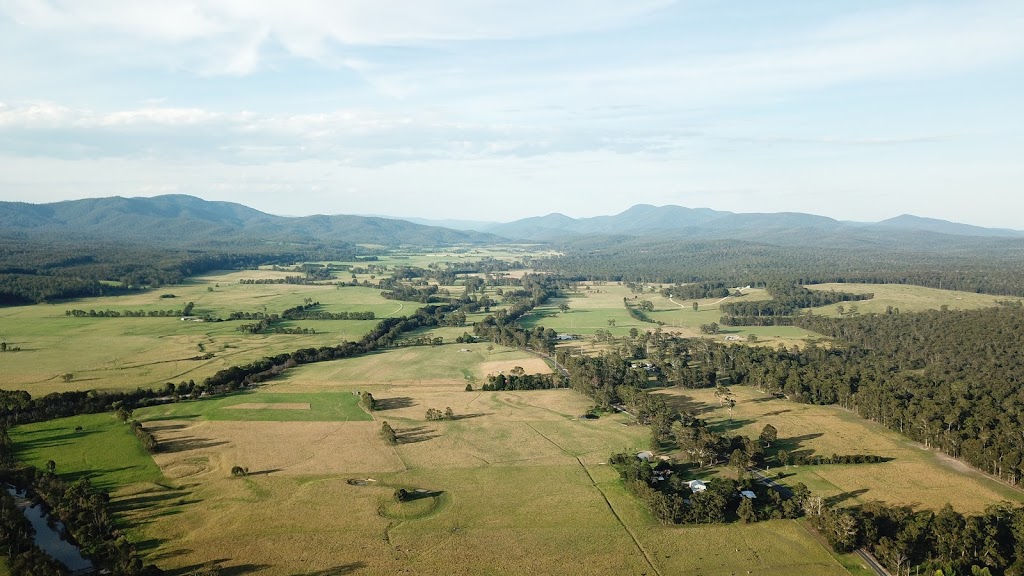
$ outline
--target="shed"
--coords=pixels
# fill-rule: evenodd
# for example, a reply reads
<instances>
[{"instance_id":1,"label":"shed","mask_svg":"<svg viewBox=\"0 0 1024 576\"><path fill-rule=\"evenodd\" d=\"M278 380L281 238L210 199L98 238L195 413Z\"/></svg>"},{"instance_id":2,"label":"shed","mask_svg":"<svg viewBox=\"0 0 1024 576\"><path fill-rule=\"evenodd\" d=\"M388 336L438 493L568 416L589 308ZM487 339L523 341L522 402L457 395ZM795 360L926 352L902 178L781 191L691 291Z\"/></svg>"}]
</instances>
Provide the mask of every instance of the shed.
<instances>
[{"instance_id":1,"label":"shed","mask_svg":"<svg viewBox=\"0 0 1024 576\"><path fill-rule=\"evenodd\" d=\"M749 499L755 499L757 498L756 494L752 491L748 490L742 490L744 491L740 491L740 495L742 498Z\"/></svg>"}]
</instances>

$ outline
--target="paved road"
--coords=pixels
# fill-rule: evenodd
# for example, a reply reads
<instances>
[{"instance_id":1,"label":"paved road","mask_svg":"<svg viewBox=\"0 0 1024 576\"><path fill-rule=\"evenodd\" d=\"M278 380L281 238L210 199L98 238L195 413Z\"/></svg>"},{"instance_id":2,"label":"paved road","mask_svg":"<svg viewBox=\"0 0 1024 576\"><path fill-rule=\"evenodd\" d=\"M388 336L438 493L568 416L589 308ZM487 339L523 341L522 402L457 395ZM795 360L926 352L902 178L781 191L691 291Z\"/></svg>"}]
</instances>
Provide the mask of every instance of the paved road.
<instances>
[{"instance_id":1,"label":"paved road","mask_svg":"<svg viewBox=\"0 0 1024 576\"><path fill-rule=\"evenodd\" d=\"M856 550L857 555L864 561L867 566L871 569L879 576L892 576L877 560L874 556L864 549L864 548Z\"/></svg>"}]
</instances>

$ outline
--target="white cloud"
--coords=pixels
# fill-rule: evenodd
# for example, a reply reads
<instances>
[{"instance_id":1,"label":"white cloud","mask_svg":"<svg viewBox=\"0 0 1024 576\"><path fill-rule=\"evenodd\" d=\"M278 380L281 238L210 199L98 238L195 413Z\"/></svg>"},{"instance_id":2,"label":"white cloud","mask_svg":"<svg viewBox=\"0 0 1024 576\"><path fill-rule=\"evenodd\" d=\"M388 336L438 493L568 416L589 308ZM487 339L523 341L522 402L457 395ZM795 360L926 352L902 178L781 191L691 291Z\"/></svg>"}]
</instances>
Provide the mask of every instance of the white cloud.
<instances>
[{"instance_id":1,"label":"white cloud","mask_svg":"<svg viewBox=\"0 0 1024 576\"><path fill-rule=\"evenodd\" d=\"M553 3L545 0L380 0L345 1L325 0L256 1L246 0L111 0L84 2L73 0L8 0L0 6L23 29L60 34L65 42L85 41L91 50L103 45L95 37L113 34L121 41L108 47L125 57L125 47L139 57L171 47L192 47L198 50L180 52L185 67L195 64L205 73L247 74L257 69L262 47L271 37L292 56L346 65L354 60L332 54L331 46L354 46L411 45L443 41L525 38L595 31L624 26L672 4L672 0L565 0Z\"/></svg>"}]
</instances>

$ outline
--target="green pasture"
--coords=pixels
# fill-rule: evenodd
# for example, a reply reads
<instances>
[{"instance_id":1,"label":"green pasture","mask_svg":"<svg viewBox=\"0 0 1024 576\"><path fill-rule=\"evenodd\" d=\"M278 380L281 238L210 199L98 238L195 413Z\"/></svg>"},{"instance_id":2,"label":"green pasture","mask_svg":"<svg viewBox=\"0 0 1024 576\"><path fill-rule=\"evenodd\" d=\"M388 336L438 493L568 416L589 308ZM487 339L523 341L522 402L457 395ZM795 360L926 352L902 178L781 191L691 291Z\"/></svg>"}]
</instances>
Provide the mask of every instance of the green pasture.
<instances>
[{"instance_id":1,"label":"green pasture","mask_svg":"<svg viewBox=\"0 0 1024 576\"><path fill-rule=\"evenodd\" d=\"M533 354L505 347L486 343L454 344L439 346L414 346L375 352L357 357L296 367L286 374L289 386L324 388L333 388L387 384L392 382L442 380L469 381L473 382L483 377L480 366L487 362L499 362L537 359Z\"/></svg>"},{"instance_id":2,"label":"green pasture","mask_svg":"<svg viewBox=\"0 0 1024 576\"><path fill-rule=\"evenodd\" d=\"M269 284L245 285L237 283L243 278L283 275L287 273L245 270L206 275L179 286L166 286L143 293L116 297L81 299L55 304L0 308L0 339L22 350L4 354L4 369L0 374L0 388L27 390L34 395L71 390L149 387L190 379L199 381L219 370L268 356L302 348L334 345L343 340L357 341L384 317L410 314L421 304L383 299L376 288ZM179 317L109 318L78 318L65 315L65 310L178 310L192 300L195 315L211 314L224 318L236 311L279 313L290 307L302 305L306 298L321 302L324 312L374 311L376 320L314 321L284 321L280 326L313 329L316 334L247 334L236 330L245 320L214 323L182 321ZM161 294L175 294L176 298L161 298ZM64 381L63 374L72 374L71 381Z\"/></svg>"},{"instance_id":3,"label":"green pasture","mask_svg":"<svg viewBox=\"0 0 1024 576\"><path fill-rule=\"evenodd\" d=\"M126 423L118 421L111 413L78 416L17 426L10 430L16 459L45 470L48 461L54 461L58 475L69 479L86 478L99 487L110 490L123 486L143 482L160 482L163 477L160 470Z\"/></svg>"},{"instance_id":4,"label":"green pasture","mask_svg":"<svg viewBox=\"0 0 1024 576\"><path fill-rule=\"evenodd\" d=\"M135 415L140 421L191 419L248 421L305 422L368 421L373 419L359 405L359 397L350 392L336 393L325 392L308 393L239 392L228 396L175 403L139 409ZM276 404L308 404L310 409L272 408ZM240 408L246 404L265 405L258 408Z\"/></svg>"},{"instance_id":5,"label":"green pasture","mask_svg":"<svg viewBox=\"0 0 1024 576\"><path fill-rule=\"evenodd\" d=\"M719 307L724 302L771 299L764 289L744 290L744 296L724 299L698 299L698 311L692 308L693 300L671 300L656 292L634 293L625 286L615 283L606 284L583 285L578 292L561 299L554 299L523 317L519 323L528 328L542 326L553 329L557 332L591 336L599 329L608 331L618 337L626 336L635 327L640 333L655 330L660 326L656 323L642 322L635 319L625 310L624 297L634 306L645 300L650 300L656 309L646 315L653 320L662 322L661 330L691 337L713 337L700 333L701 324L720 323L722 313ZM720 340L734 339L739 343L746 343L750 334L756 335L758 344L774 344L799 345L808 338L820 340L821 336L796 327L736 327L720 326L719 334L713 338ZM569 310L564 312L559 309L561 303L569 304ZM614 321L614 326L609 325L609 320Z\"/></svg>"}]
</instances>

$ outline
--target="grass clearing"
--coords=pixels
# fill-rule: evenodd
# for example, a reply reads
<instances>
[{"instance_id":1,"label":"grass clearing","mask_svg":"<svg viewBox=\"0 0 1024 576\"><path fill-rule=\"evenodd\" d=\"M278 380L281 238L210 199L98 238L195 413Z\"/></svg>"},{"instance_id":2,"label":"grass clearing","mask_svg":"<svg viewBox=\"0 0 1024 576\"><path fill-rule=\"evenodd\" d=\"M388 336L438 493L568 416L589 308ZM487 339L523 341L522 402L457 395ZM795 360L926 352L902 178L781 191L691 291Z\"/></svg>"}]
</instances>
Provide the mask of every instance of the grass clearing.
<instances>
[{"instance_id":1,"label":"grass clearing","mask_svg":"<svg viewBox=\"0 0 1024 576\"><path fill-rule=\"evenodd\" d=\"M702 334L700 328L702 324L719 323L722 316L719 304L742 300L765 300L771 298L765 289L746 289L743 297L730 297L726 299L703 299L697 301L698 311L692 309L693 301L674 301L663 296L659 292L636 294L623 284L583 284L581 290L567 298L555 299L523 317L520 322L524 327L533 328L539 325L563 333L594 335L598 329L605 330L618 337L626 336L635 327L640 333L657 329L659 324L639 321L630 316L623 302L624 298L634 304L648 299L655 307L654 311L646 314L653 320L662 322L661 330L689 337L711 337ZM736 338L741 343L747 342L748 335L753 334L761 345L801 345L807 339L822 339L820 335L795 327L723 327L716 339ZM569 304L569 311L560 311L559 304ZM609 320L614 321L614 326L609 325Z\"/></svg>"},{"instance_id":2,"label":"grass clearing","mask_svg":"<svg viewBox=\"0 0 1024 576\"><path fill-rule=\"evenodd\" d=\"M202 419L206 420L336 422L355 421L368 421L373 419L359 405L359 398L350 392L287 393L261 392L241 392L222 397L182 402L151 407L138 410L135 416L141 421L162 420Z\"/></svg>"},{"instance_id":3,"label":"grass clearing","mask_svg":"<svg viewBox=\"0 0 1024 576\"><path fill-rule=\"evenodd\" d=\"M160 482L163 476L150 454L144 449L127 424L119 421L110 413L71 417L13 427L10 432L17 460L45 470L47 461L53 460L60 475L70 479L86 478L99 487L110 490L130 484Z\"/></svg>"},{"instance_id":4,"label":"grass clearing","mask_svg":"<svg viewBox=\"0 0 1024 576\"><path fill-rule=\"evenodd\" d=\"M1003 500L1024 503L1024 492L991 479L981 473L910 441L876 423L862 419L855 414L838 407L800 404L778 399L745 386L735 386L730 388L738 401L731 414L714 396L714 389L688 390L673 389L661 392L679 407L693 410L719 432L756 438L766 423L778 428L779 440L775 446L793 454L816 455L847 454L874 454L893 459L885 463L846 465L790 466L785 471L787 483L803 482L814 492L840 503L861 503L874 500L937 510L948 502L961 513L978 513L988 505Z\"/></svg>"},{"instance_id":5,"label":"grass clearing","mask_svg":"<svg viewBox=\"0 0 1024 576\"><path fill-rule=\"evenodd\" d=\"M832 290L856 293L874 293L874 299L842 304L847 311L852 304L857 305L859 314L884 313L889 305L903 312L914 312L939 308L946 305L952 310L966 310L996 306L996 300L1020 300L1019 298L996 296L967 292L936 289L910 285L890 284L851 284L834 283L828 284L809 285L806 287L815 290ZM836 304L812 309L815 314L826 316L839 316Z\"/></svg>"},{"instance_id":6,"label":"grass clearing","mask_svg":"<svg viewBox=\"0 0 1024 576\"><path fill-rule=\"evenodd\" d=\"M420 304L383 299L378 288L337 287L329 285L239 284L240 279L289 273L247 270L210 274L177 286L166 286L143 293L114 297L82 299L54 304L0 308L0 339L22 350L4 355L4 370L0 375L0 388L28 390L33 396L71 390L94 389L104 390L159 386L191 379L199 381L221 369L300 348L333 345L343 340L358 340L385 316L411 314ZM317 334L244 334L236 329L247 320L216 323L182 322L178 317L112 318L78 318L65 316L65 310L177 310L194 301L196 315L212 314L226 319L234 311L279 313L288 308L301 305L306 297L321 302L324 312L374 311L376 320L314 321L286 322L282 325L314 329ZM68 372L74 378L66 383L61 376ZM170 300L159 296L171 293L177 296Z\"/></svg>"}]
</instances>

